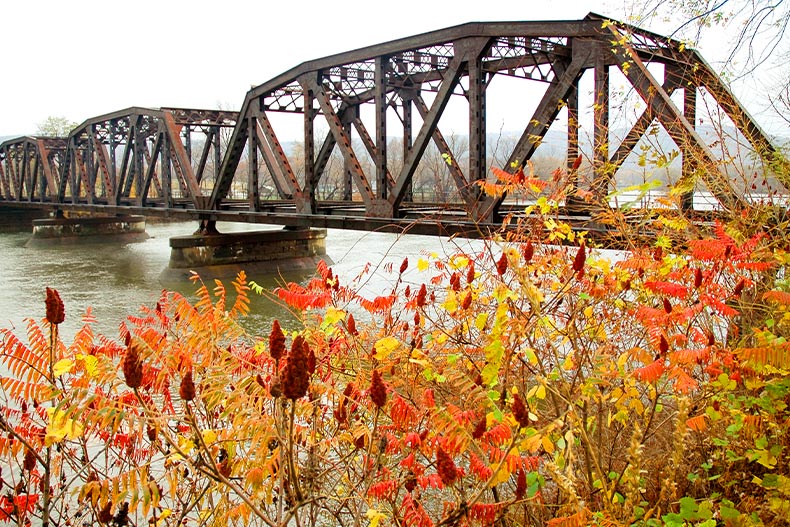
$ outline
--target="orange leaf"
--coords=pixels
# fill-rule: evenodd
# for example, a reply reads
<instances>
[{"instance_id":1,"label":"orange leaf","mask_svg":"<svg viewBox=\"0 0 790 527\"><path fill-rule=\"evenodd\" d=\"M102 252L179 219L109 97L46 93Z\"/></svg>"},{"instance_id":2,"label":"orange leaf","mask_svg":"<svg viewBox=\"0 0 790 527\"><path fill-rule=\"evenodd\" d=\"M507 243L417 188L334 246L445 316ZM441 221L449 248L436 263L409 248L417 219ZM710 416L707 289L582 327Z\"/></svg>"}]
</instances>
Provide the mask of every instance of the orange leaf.
<instances>
[{"instance_id":1,"label":"orange leaf","mask_svg":"<svg viewBox=\"0 0 790 527\"><path fill-rule=\"evenodd\" d=\"M763 299L782 304L786 305L790 305L790 293L782 291L776 290L771 290L763 294Z\"/></svg>"},{"instance_id":2,"label":"orange leaf","mask_svg":"<svg viewBox=\"0 0 790 527\"><path fill-rule=\"evenodd\" d=\"M665 371L664 359L658 359L644 367L640 368L634 370L634 375L640 380L644 382L651 383L657 381Z\"/></svg>"},{"instance_id":3,"label":"orange leaf","mask_svg":"<svg viewBox=\"0 0 790 527\"><path fill-rule=\"evenodd\" d=\"M704 431L707 427L706 416L705 414L699 414L699 415L686 419L686 425L691 429L700 432Z\"/></svg>"},{"instance_id":4,"label":"orange leaf","mask_svg":"<svg viewBox=\"0 0 790 527\"><path fill-rule=\"evenodd\" d=\"M652 291L680 299L685 299L688 295L688 288L683 285L675 283L663 281L647 281L644 286Z\"/></svg>"},{"instance_id":5,"label":"orange leaf","mask_svg":"<svg viewBox=\"0 0 790 527\"><path fill-rule=\"evenodd\" d=\"M549 520L546 524L547 527L580 527L587 524L590 513L588 509L585 508L580 511L572 515L568 516L560 517Z\"/></svg>"}]
</instances>

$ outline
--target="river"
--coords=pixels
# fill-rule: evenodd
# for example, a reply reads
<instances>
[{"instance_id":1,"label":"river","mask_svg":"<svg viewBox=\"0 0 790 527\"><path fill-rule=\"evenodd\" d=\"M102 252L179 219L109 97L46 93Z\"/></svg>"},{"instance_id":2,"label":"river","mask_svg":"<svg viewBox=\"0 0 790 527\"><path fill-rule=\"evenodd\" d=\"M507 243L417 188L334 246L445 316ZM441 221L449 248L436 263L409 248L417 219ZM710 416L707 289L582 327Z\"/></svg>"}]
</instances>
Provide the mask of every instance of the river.
<instances>
[{"instance_id":1,"label":"river","mask_svg":"<svg viewBox=\"0 0 790 527\"><path fill-rule=\"evenodd\" d=\"M41 319L45 316L44 302L46 286L57 289L65 303L66 319L60 329L66 343L81 325L81 315L90 307L97 320L93 330L112 338L117 338L119 325L128 315L137 314L142 305L154 306L163 289L180 292L193 297L195 287L190 281L163 282L160 275L167 266L170 254L169 237L192 233L196 229L196 222L179 223L149 223L146 229L151 238L143 242L98 244L88 243L27 247L30 233L2 233L0 239L0 327L13 329L17 335L23 336L26 328L25 318ZM329 230L326 237L327 256L332 262L333 270L345 284L358 275L367 263L381 267L364 286L370 297L387 292L396 275L384 273L383 266L391 261L397 270L404 256L408 256L412 263L408 275L420 280L426 280L423 276L416 277L416 260L421 254L455 252L455 242L444 238L339 230ZM253 295L252 313L241 322L253 334L267 334L273 317L294 321L288 311L269 298ZM279 276L249 275L250 279L270 289L286 281L303 282L312 276L312 272L297 272ZM218 224L221 232L268 228L260 225L233 224ZM231 277L222 280L230 288Z\"/></svg>"}]
</instances>

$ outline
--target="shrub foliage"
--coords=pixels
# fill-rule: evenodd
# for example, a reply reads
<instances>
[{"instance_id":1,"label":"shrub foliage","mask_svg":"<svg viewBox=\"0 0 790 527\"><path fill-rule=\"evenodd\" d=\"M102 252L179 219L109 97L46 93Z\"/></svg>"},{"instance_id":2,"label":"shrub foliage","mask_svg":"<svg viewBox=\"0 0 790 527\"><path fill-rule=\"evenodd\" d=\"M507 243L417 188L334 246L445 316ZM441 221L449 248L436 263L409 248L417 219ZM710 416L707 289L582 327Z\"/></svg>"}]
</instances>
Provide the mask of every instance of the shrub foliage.
<instances>
[{"instance_id":1,"label":"shrub foliage","mask_svg":"<svg viewBox=\"0 0 790 527\"><path fill-rule=\"evenodd\" d=\"M75 525L393 525L413 527L480 525L780 525L790 514L789 422L790 382L790 286L784 277L790 257L779 227L749 227L740 215L699 235L675 211L642 221L658 230L656 242L615 253L597 250L593 237L562 222L553 199L529 177L514 182L543 193L525 221L510 220L508 228L473 252L424 256L391 269L393 288L372 299L361 295L355 281L345 284L324 264L308 284L282 286L273 295L305 315L302 327L282 328L276 321L269 335L249 336L236 321L247 312L251 284L241 272L232 284L232 295L217 281L211 289L196 277L197 301L166 291L155 306L121 323L118 341L93 334L90 314L70 345L60 341L57 330L65 312L56 291L47 290L47 319L29 321L25 340L2 330L2 375L0 520L14 524Z\"/></svg>"}]
</instances>

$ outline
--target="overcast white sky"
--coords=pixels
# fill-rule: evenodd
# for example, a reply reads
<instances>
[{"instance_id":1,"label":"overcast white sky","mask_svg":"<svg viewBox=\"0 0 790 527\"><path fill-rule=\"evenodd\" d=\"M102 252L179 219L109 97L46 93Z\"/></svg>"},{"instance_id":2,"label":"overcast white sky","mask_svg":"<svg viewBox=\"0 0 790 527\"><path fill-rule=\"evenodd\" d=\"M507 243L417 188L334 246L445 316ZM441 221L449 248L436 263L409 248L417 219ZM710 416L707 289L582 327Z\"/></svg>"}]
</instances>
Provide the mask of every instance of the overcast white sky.
<instances>
[{"instance_id":1,"label":"overcast white sky","mask_svg":"<svg viewBox=\"0 0 790 527\"><path fill-rule=\"evenodd\" d=\"M34 133L37 125L49 116L61 116L75 122L132 106L238 109L247 90L306 60L471 21L579 19L592 10L616 19L625 19L624 0L544 0L540 1L432 0L300 0L142 0L124 1L102 0L31 0L4 2L0 11L0 51L3 55L3 73L0 82L0 137ZM716 61L717 46L700 49L709 62ZM761 103L749 103L749 109L760 122Z\"/></svg>"}]
</instances>

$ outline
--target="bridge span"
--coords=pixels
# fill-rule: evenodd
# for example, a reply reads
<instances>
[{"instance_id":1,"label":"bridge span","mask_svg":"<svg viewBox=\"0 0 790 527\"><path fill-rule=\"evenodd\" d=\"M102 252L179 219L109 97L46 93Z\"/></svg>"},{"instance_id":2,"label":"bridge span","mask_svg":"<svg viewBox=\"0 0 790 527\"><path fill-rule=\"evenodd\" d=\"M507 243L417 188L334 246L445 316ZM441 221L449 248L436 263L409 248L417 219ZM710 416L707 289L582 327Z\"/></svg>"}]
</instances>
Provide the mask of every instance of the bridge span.
<instances>
[{"instance_id":1,"label":"bridge span","mask_svg":"<svg viewBox=\"0 0 790 527\"><path fill-rule=\"evenodd\" d=\"M504 214L522 208L507 196L495 198L482 193L479 182L491 179L491 131L486 120L487 92L504 76L542 88L543 96L529 104L516 97L509 105L530 104L535 107L501 166L512 173L528 164L548 131L558 129L565 135L568 182L604 204L630 156L640 156L640 141L662 128L673 142L682 166L676 184L711 193L722 208L735 209L748 205L749 183L734 177L698 130L701 97L725 114L741 139L766 163L759 168L764 174L778 150L698 52L675 40L590 13L583 20L468 23L305 62L248 91L239 112L174 108L130 108L85 120L65 137L19 137L0 144L0 207L44 209L50 211L157 216L198 220L207 232L216 221L271 223L289 226L401 231L436 234L479 233L497 227ZM614 113L611 80L615 71L641 99L642 112L619 139L613 136L610 117ZM466 112L468 148L459 151L440 125L452 99L462 101ZM438 192L422 173L430 152L439 153L452 188ZM278 126L280 114L296 116L303 132L296 143L286 142ZM768 174L769 186L763 192L786 192L785 174ZM581 106L583 80L592 78L591 105ZM591 126L585 126L580 117L587 109L592 113ZM582 137L591 137L591 148L584 151ZM584 160L577 171L569 170L579 158Z\"/></svg>"}]
</instances>

